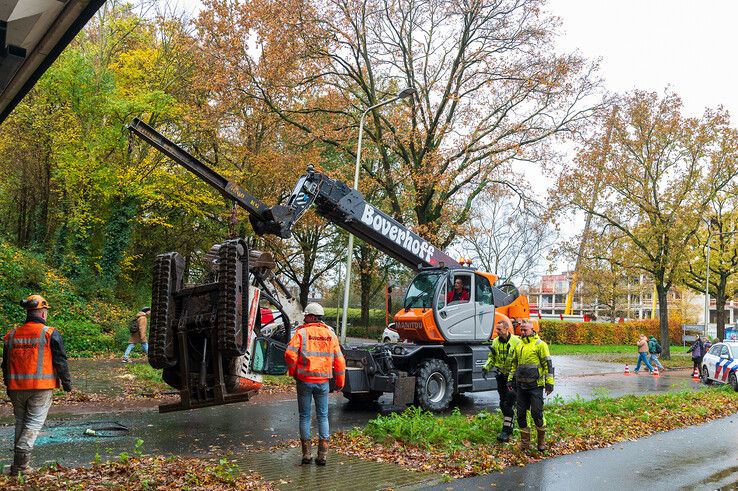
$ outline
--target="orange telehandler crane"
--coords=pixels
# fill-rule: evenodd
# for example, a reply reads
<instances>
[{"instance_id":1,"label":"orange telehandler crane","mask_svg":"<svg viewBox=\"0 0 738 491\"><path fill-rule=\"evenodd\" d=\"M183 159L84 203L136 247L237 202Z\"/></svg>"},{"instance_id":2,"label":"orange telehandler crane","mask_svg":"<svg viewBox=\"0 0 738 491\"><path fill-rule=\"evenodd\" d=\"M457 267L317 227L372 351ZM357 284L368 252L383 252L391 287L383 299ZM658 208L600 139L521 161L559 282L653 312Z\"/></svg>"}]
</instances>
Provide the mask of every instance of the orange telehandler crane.
<instances>
[{"instance_id":1,"label":"orange telehandler crane","mask_svg":"<svg viewBox=\"0 0 738 491\"><path fill-rule=\"evenodd\" d=\"M383 393L394 393L394 405L414 403L425 409L435 411L446 409L455 394L496 389L495 379L483 377L482 367L487 358L488 348L484 343L491 339L496 322L529 317L528 300L511 284L496 286L497 276L465 266L365 200L359 192L311 167L298 181L286 203L269 207L235 184L222 177L140 120L136 119L128 126L132 132L187 169L248 211L253 229L259 235L268 233L289 239L292 226L312 206L320 216L367 242L418 273L408 288L403 307L394 317L395 327L404 343L342 346L348 364L344 396L351 401L364 402L376 401ZM242 367L242 373L275 373L284 367L276 361L285 340L266 339L258 335L260 327L257 318L252 321L244 317L241 341L237 343L224 338L215 345L218 356L247 356L248 360L232 365ZM246 284L248 275L243 273L237 282L245 299L249 290ZM227 337L233 328L227 327L212 335L216 339ZM265 280L254 277L251 286L263 291ZM206 309L217 324L221 314L214 307ZM454 286L459 281L466 294L454 296ZM238 256L244 270L248 255L243 252ZM152 318L156 318L156 281ZM229 267L222 262L220 267L227 276ZM249 298L258 303L260 296L252 293ZM240 301L241 309L248 310L246 301ZM230 345L228 353L218 352ZM176 314L171 322L177 325ZM233 300L220 302L225 306Z\"/></svg>"}]
</instances>

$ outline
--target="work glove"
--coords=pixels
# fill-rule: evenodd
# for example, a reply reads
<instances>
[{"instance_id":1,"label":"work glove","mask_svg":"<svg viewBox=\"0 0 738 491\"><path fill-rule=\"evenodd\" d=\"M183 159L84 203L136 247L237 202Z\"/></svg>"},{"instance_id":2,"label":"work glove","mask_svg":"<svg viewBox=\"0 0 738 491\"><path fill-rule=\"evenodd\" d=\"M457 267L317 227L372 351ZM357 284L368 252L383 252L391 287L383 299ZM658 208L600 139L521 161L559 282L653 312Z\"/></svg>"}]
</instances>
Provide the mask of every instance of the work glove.
<instances>
[{"instance_id":1,"label":"work glove","mask_svg":"<svg viewBox=\"0 0 738 491\"><path fill-rule=\"evenodd\" d=\"M514 390L514 385L512 381L508 381L507 386L508 393L509 392L513 392Z\"/></svg>"},{"instance_id":2,"label":"work glove","mask_svg":"<svg viewBox=\"0 0 738 491\"><path fill-rule=\"evenodd\" d=\"M554 388L553 384L545 384L545 389L546 395L550 395L553 392Z\"/></svg>"}]
</instances>

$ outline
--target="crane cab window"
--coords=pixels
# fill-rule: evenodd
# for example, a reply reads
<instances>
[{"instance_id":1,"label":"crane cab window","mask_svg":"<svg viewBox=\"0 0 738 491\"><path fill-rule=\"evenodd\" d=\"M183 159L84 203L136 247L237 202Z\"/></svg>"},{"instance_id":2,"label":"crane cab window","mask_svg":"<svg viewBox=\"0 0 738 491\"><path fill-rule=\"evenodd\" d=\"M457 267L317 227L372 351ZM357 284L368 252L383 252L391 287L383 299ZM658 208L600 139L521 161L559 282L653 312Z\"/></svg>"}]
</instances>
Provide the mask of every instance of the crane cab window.
<instances>
[{"instance_id":1,"label":"crane cab window","mask_svg":"<svg viewBox=\"0 0 738 491\"><path fill-rule=\"evenodd\" d=\"M476 275L476 282L475 286L476 290L475 301L482 304L489 305L493 305L493 295L491 285L488 279L481 275Z\"/></svg>"},{"instance_id":2,"label":"crane cab window","mask_svg":"<svg viewBox=\"0 0 738 491\"><path fill-rule=\"evenodd\" d=\"M470 289L471 279L469 275L454 275L449 277L449 282L447 286L446 302L449 305L470 302Z\"/></svg>"}]
</instances>

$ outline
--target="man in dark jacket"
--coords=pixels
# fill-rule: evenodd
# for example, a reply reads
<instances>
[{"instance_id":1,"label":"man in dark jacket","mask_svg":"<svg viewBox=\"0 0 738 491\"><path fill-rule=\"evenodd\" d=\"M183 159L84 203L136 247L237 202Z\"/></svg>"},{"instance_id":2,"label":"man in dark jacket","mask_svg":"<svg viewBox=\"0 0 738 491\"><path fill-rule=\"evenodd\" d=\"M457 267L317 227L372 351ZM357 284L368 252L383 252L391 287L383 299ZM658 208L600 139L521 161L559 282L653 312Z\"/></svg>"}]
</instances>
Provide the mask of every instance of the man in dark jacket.
<instances>
[{"instance_id":1,"label":"man in dark jacket","mask_svg":"<svg viewBox=\"0 0 738 491\"><path fill-rule=\"evenodd\" d=\"M692 356L693 364L694 369L701 373L701 364L705 351L703 341L699 335L696 340L688 350L687 352L691 352Z\"/></svg>"},{"instance_id":2,"label":"man in dark jacket","mask_svg":"<svg viewBox=\"0 0 738 491\"><path fill-rule=\"evenodd\" d=\"M11 474L30 472L30 456L37 437L43 425L52 402L53 389L61 385L66 392L72 391L71 380L62 338L57 330L46 325L49 303L39 295L32 295L20 303L27 310L25 323L19 327L11 330L4 336L4 350L2 362L3 379L12 404L15 417L14 460L10 470Z\"/></svg>"}]
</instances>

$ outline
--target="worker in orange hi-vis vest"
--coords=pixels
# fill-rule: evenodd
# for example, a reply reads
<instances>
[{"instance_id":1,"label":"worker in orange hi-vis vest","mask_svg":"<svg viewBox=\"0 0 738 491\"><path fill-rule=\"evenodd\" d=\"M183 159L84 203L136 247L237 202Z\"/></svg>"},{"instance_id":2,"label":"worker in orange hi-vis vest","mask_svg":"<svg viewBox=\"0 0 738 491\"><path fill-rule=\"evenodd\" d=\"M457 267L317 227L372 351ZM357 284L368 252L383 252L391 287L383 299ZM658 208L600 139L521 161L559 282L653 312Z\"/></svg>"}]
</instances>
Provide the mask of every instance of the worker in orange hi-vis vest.
<instances>
[{"instance_id":1,"label":"worker in orange hi-vis vest","mask_svg":"<svg viewBox=\"0 0 738 491\"><path fill-rule=\"evenodd\" d=\"M39 295L32 295L19 303L27 310L25 323L5 334L2 367L4 382L13 407L15 418L14 461L10 468L11 475L30 472L30 456L36 439L43 425L52 402L52 391L61 385L66 392L72 391L71 380L62 338L57 330L46 325L49 303Z\"/></svg>"},{"instance_id":2,"label":"worker in orange hi-vis vest","mask_svg":"<svg viewBox=\"0 0 738 491\"><path fill-rule=\"evenodd\" d=\"M321 321L325 311L319 303L311 303L306 306L304 313L304 324L299 327L290 341L285 353L285 357L289 375L295 378L297 383L300 434L302 450L302 464L312 463L311 444L311 402L315 401L319 440L318 452L316 460L317 465L325 465L329 439L328 406L328 395L330 391L330 379L335 377L335 389L342 390L345 380L345 361L337 337L326 324Z\"/></svg>"}]
</instances>

